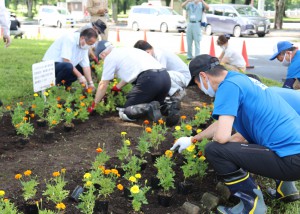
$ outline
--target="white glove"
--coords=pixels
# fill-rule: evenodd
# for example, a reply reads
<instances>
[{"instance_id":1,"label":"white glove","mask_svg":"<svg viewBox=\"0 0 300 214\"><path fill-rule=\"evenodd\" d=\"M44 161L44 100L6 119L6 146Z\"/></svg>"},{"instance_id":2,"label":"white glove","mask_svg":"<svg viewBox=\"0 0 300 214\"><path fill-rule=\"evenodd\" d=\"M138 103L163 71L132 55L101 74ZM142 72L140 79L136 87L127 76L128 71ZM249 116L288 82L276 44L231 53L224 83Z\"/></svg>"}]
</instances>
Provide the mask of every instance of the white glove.
<instances>
[{"instance_id":1,"label":"white glove","mask_svg":"<svg viewBox=\"0 0 300 214\"><path fill-rule=\"evenodd\" d=\"M179 146L178 152L181 153L182 151L183 150L190 146L191 144L192 146L191 138L193 137L182 137L178 139L175 143L170 149L170 150L174 150Z\"/></svg>"},{"instance_id":2,"label":"white glove","mask_svg":"<svg viewBox=\"0 0 300 214\"><path fill-rule=\"evenodd\" d=\"M81 84L85 84L85 87L87 87L87 81L84 75L83 75L79 77L78 80L80 83Z\"/></svg>"}]
</instances>

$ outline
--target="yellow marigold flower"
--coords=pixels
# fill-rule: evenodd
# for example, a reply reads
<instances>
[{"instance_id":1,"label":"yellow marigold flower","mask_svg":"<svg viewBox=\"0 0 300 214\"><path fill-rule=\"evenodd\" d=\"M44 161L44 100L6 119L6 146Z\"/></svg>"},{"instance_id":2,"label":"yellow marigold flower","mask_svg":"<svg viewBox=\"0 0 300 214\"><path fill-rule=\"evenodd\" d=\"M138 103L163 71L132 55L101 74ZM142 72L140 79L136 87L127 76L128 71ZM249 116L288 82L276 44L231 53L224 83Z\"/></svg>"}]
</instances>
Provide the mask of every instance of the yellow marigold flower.
<instances>
[{"instance_id":1,"label":"yellow marigold flower","mask_svg":"<svg viewBox=\"0 0 300 214\"><path fill-rule=\"evenodd\" d=\"M57 177L60 176L60 172L58 171L54 172L53 172L52 176L53 174L53 177Z\"/></svg>"},{"instance_id":2,"label":"yellow marigold flower","mask_svg":"<svg viewBox=\"0 0 300 214\"><path fill-rule=\"evenodd\" d=\"M121 136L125 137L124 136L128 133L124 132L121 132Z\"/></svg>"},{"instance_id":3,"label":"yellow marigold flower","mask_svg":"<svg viewBox=\"0 0 300 214\"><path fill-rule=\"evenodd\" d=\"M167 150L165 153L166 157L171 158L173 156L173 152L171 150Z\"/></svg>"},{"instance_id":4,"label":"yellow marigold flower","mask_svg":"<svg viewBox=\"0 0 300 214\"><path fill-rule=\"evenodd\" d=\"M133 176L132 175L129 179L129 181L134 182L136 182L136 178Z\"/></svg>"},{"instance_id":5,"label":"yellow marigold flower","mask_svg":"<svg viewBox=\"0 0 300 214\"><path fill-rule=\"evenodd\" d=\"M37 105L33 104L31 106L33 109L37 107L35 106Z\"/></svg>"},{"instance_id":6,"label":"yellow marigold flower","mask_svg":"<svg viewBox=\"0 0 300 214\"><path fill-rule=\"evenodd\" d=\"M22 178L22 175L20 174L16 174L15 176L16 177L14 178L18 180Z\"/></svg>"},{"instance_id":7,"label":"yellow marigold flower","mask_svg":"<svg viewBox=\"0 0 300 214\"><path fill-rule=\"evenodd\" d=\"M30 176L32 173L32 171L30 170L26 170L24 173L25 176Z\"/></svg>"},{"instance_id":8,"label":"yellow marigold flower","mask_svg":"<svg viewBox=\"0 0 300 214\"><path fill-rule=\"evenodd\" d=\"M205 156L201 156L199 159L202 161L205 161L206 160Z\"/></svg>"},{"instance_id":9,"label":"yellow marigold flower","mask_svg":"<svg viewBox=\"0 0 300 214\"><path fill-rule=\"evenodd\" d=\"M117 187L121 192L124 188L122 184L118 184Z\"/></svg>"},{"instance_id":10,"label":"yellow marigold flower","mask_svg":"<svg viewBox=\"0 0 300 214\"><path fill-rule=\"evenodd\" d=\"M148 120L144 120L144 122L142 122L146 125L149 125L150 122Z\"/></svg>"},{"instance_id":11,"label":"yellow marigold flower","mask_svg":"<svg viewBox=\"0 0 300 214\"><path fill-rule=\"evenodd\" d=\"M62 108L62 105L61 104L57 104L57 108Z\"/></svg>"},{"instance_id":12,"label":"yellow marigold flower","mask_svg":"<svg viewBox=\"0 0 300 214\"><path fill-rule=\"evenodd\" d=\"M144 130L148 133L151 133L152 131L153 130L149 127L148 127Z\"/></svg>"},{"instance_id":13,"label":"yellow marigold flower","mask_svg":"<svg viewBox=\"0 0 300 214\"><path fill-rule=\"evenodd\" d=\"M44 95L47 96L50 94L48 92L44 92Z\"/></svg>"},{"instance_id":14,"label":"yellow marigold flower","mask_svg":"<svg viewBox=\"0 0 300 214\"><path fill-rule=\"evenodd\" d=\"M105 167L103 166L99 166L98 168L102 170L104 172L105 171Z\"/></svg>"},{"instance_id":15,"label":"yellow marigold flower","mask_svg":"<svg viewBox=\"0 0 300 214\"><path fill-rule=\"evenodd\" d=\"M23 102L19 102L20 105L23 105Z\"/></svg>"},{"instance_id":16,"label":"yellow marigold flower","mask_svg":"<svg viewBox=\"0 0 300 214\"><path fill-rule=\"evenodd\" d=\"M16 124L15 127L15 128L19 128L20 126L20 124Z\"/></svg>"},{"instance_id":17,"label":"yellow marigold flower","mask_svg":"<svg viewBox=\"0 0 300 214\"><path fill-rule=\"evenodd\" d=\"M196 107L194 108L196 111L200 111L200 107Z\"/></svg>"},{"instance_id":18,"label":"yellow marigold flower","mask_svg":"<svg viewBox=\"0 0 300 214\"><path fill-rule=\"evenodd\" d=\"M8 110L11 110L11 106L6 106L7 111Z\"/></svg>"},{"instance_id":19,"label":"yellow marigold flower","mask_svg":"<svg viewBox=\"0 0 300 214\"><path fill-rule=\"evenodd\" d=\"M92 182L91 181L87 181L85 184L85 186L91 186L92 184Z\"/></svg>"},{"instance_id":20,"label":"yellow marigold flower","mask_svg":"<svg viewBox=\"0 0 300 214\"><path fill-rule=\"evenodd\" d=\"M34 93L34 97L38 97L39 96L38 93Z\"/></svg>"},{"instance_id":21,"label":"yellow marigold flower","mask_svg":"<svg viewBox=\"0 0 300 214\"><path fill-rule=\"evenodd\" d=\"M118 173L117 176L118 177L122 176Z\"/></svg>"},{"instance_id":22,"label":"yellow marigold flower","mask_svg":"<svg viewBox=\"0 0 300 214\"><path fill-rule=\"evenodd\" d=\"M97 154L98 153L100 153L104 150L103 149L99 147L99 148L96 149Z\"/></svg>"},{"instance_id":23,"label":"yellow marigold flower","mask_svg":"<svg viewBox=\"0 0 300 214\"><path fill-rule=\"evenodd\" d=\"M202 129L197 129L196 133L197 132L198 133L202 132Z\"/></svg>"},{"instance_id":24,"label":"yellow marigold flower","mask_svg":"<svg viewBox=\"0 0 300 214\"><path fill-rule=\"evenodd\" d=\"M105 171L104 169L104 174L106 174L106 175L111 173L111 170L110 169L106 169Z\"/></svg>"},{"instance_id":25,"label":"yellow marigold flower","mask_svg":"<svg viewBox=\"0 0 300 214\"><path fill-rule=\"evenodd\" d=\"M23 117L23 120L26 121L28 120L28 117Z\"/></svg>"},{"instance_id":26,"label":"yellow marigold flower","mask_svg":"<svg viewBox=\"0 0 300 214\"><path fill-rule=\"evenodd\" d=\"M92 178L91 177L91 173L85 173L83 177L86 179Z\"/></svg>"},{"instance_id":27,"label":"yellow marigold flower","mask_svg":"<svg viewBox=\"0 0 300 214\"><path fill-rule=\"evenodd\" d=\"M84 107L86 105L84 104L86 103L82 102L81 101L80 106Z\"/></svg>"},{"instance_id":28,"label":"yellow marigold flower","mask_svg":"<svg viewBox=\"0 0 300 214\"><path fill-rule=\"evenodd\" d=\"M35 117L35 114L31 113L33 114L30 114L30 117L33 118Z\"/></svg>"},{"instance_id":29,"label":"yellow marigold flower","mask_svg":"<svg viewBox=\"0 0 300 214\"><path fill-rule=\"evenodd\" d=\"M181 117L182 120L185 120L186 118L185 114L184 116L183 114Z\"/></svg>"},{"instance_id":30,"label":"yellow marigold flower","mask_svg":"<svg viewBox=\"0 0 300 214\"><path fill-rule=\"evenodd\" d=\"M190 146L186 148L189 152L191 152L195 149L195 145L193 144L191 145Z\"/></svg>"},{"instance_id":31,"label":"yellow marigold flower","mask_svg":"<svg viewBox=\"0 0 300 214\"><path fill-rule=\"evenodd\" d=\"M0 190L0 196L4 196L5 195L5 191L4 190Z\"/></svg>"},{"instance_id":32,"label":"yellow marigold flower","mask_svg":"<svg viewBox=\"0 0 300 214\"><path fill-rule=\"evenodd\" d=\"M184 127L188 130L192 130L192 126L188 125L187 125Z\"/></svg>"},{"instance_id":33,"label":"yellow marigold flower","mask_svg":"<svg viewBox=\"0 0 300 214\"><path fill-rule=\"evenodd\" d=\"M198 156L194 155L193 154L193 158L196 158Z\"/></svg>"},{"instance_id":34,"label":"yellow marigold flower","mask_svg":"<svg viewBox=\"0 0 300 214\"><path fill-rule=\"evenodd\" d=\"M135 185L133 186L132 186L130 190L131 192L131 193L135 194L139 193L139 186Z\"/></svg>"},{"instance_id":35,"label":"yellow marigold flower","mask_svg":"<svg viewBox=\"0 0 300 214\"><path fill-rule=\"evenodd\" d=\"M28 109L27 111L26 109L25 114L28 115L29 113Z\"/></svg>"},{"instance_id":36,"label":"yellow marigold flower","mask_svg":"<svg viewBox=\"0 0 300 214\"><path fill-rule=\"evenodd\" d=\"M177 131L181 130L181 127L180 126L176 126L175 129Z\"/></svg>"},{"instance_id":37,"label":"yellow marigold flower","mask_svg":"<svg viewBox=\"0 0 300 214\"><path fill-rule=\"evenodd\" d=\"M203 102L202 105L203 107L207 107L207 103Z\"/></svg>"},{"instance_id":38,"label":"yellow marigold flower","mask_svg":"<svg viewBox=\"0 0 300 214\"><path fill-rule=\"evenodd\" d=\"M117 175L118 174L118 170L116 169L111 169L111 171L112 173Z\"/></svg>"},{"instance_id":39,"label":"yellow marigold flower","mask_svg":"<svg viewBox=\"0 0 300 214\"><path fill-rule=\"evenodd\" d=\"M135 178L141 179L139 178L141 178L141 174L140 173L136 173L138 174L135 174Z\"/></svg>"},{"instance_id":40,"label":"yellow marigold flower","mask_svg":"<svg viewBox=\"0 0 300 214\"><path fill-rule=\"evenodd\" d=\"M66 110L69 114L72 110L71 108L67 108Z\"/></svg>"},{"instance_id":41,"label":"yellow marigold flower","mask_svg":"<svg viewBox=\"0 0 300 214\"><path fill-rule=\"evenodd\" d=\"M65 174L66 173L66 169L64 168L63 168L60 170L62 171L60 172Z\"/></svg>"},{"instance_id":42,"label":"yellow marigold flower","mask_svg":"<svg viewBox=\"0 0 300 214\"><path fill-rule=\"evenodd\" d=\"M132 143L128 140L125 140L125 144L128 146L132 145L130 144Z\"/></svg>"},{"instance_id":43,"label":"yellow marigold flower","mask_svg":"<svg viewBox=\"0 0 300 214\"><path fill-rule=\"evenodd\" d=\"M164 121L161 119L159 119L158 122L160 124L164 124Z\"/></svg>"},{"instance_id":44,"label":"yellow marigold flower","mask_svg":"<svg viewBox=\"0 0 300 214\"><path fill-rule=\"evenodd\" d=\"M54 125L58 123L57 122L56 120L52 120L52 122L50 122Z\"/></svg>"},{"instance_id":45,"label":"yellow marigold flower","mask_svg":"<svg viewBox=\"0 0 300 214\"><path fill-rule=\"evenodd\" d=\"M9 200L10 199L6 198L2 201L7 202L9 202Z\"/></svg>"},{"instance_id":46,"label":"yellow marigold flower","mask_svg":"<svg viewBox=\"0 0 300 214\"><path fill-rule=\"evenodd\" d=\"M115 86L118 82L116 78L115 78L113 80Z\"/></svg>"},{"instance_id":47,"label":"yellow marigold flower","mask_svg":"<svg viewBox=\"0 0 300 214\"><path fill-rule=\"evenodd\" d=\"M86 97L83 95L82 95L78 98L81 100L82 100Z\"/></svg>"},{"instance_id":48,"label":"yellow marigold flower","mask_svg":"<svg viewBox=\"0 0 300 214\"><path fill-rule=\"evenodd\" d=\"M58 203L56 206L56 208L60 210L64 210L66 207L64 203Z\"/></svg>"}]
</instances>

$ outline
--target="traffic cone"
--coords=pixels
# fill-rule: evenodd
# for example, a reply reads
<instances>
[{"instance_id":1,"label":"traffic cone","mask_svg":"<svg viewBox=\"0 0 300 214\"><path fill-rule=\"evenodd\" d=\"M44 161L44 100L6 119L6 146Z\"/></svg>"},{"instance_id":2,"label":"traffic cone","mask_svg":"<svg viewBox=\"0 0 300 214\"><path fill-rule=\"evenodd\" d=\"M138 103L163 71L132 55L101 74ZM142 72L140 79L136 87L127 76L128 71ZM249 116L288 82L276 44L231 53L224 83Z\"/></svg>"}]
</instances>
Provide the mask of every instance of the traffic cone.
<instances>
[{"instance_id":1,"label":"traffic cone","mask_svg":"<svg viewBox=\"0 0 300 214\"><path fill-rule=\"evenodd\" d=\"M213 57L217 56L215 54L214 42L213 35L211 38L211 43L209 55L213 56Z\"/></svg>"},{"instance_id":2,"label":"traffic cone","mask_svg":"<svg viewBox=\"0 0 300 214\"><path fill-rule=\"evenodd\" d=\"M116 38L117 42L120 42L119 29L117 27L117 40Z\"/></svg>"},{"instance_id":3,"label":"traffic cone","mask_svg":"<svg viewBox=\"0 0 300 214\"><path fill-rule=\"evenodd\" d=\"M186 53L185 49L184 42L183 32L181 32L181 38L180 51L179 53L181 54Z\"/></svg>"},{"instance_id":4,"label":"traffic cone","mask_svg":"<svg viewBox=\"0 0 300 214\"><path fill-rule=\"evenodd\" d=\"M146 29L145 31L144 29L144 41L147 41Z\"/></svg>"},{"instance_id":5,"label":"traffic cone","mask_svg":"<svg viewBox=\"0 0 300 214\"><path fill-rule=\"evenodd\" d=\"M254 66L249 65L248 57L247 53L245 39L243 42L242 53L242 55L246 63L246 68L254 68Z\"/></svg>"}]
</instances>

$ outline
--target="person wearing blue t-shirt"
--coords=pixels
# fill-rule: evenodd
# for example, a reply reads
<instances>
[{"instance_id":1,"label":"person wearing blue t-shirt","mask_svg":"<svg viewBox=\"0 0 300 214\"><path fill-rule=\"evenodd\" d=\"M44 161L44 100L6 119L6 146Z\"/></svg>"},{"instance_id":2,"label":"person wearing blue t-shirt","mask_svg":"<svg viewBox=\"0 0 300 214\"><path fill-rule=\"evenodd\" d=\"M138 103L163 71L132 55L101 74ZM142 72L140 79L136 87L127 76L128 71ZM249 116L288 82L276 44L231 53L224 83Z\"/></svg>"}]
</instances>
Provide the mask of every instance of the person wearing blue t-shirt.
<instances>
[{"instance_id":1,"label":"person wearing blue t-shirt","mask_svg":"<svg viewBox=\"0 0 300 214\"><path fill-rule=\"evenodd\" d=\"M240 203L232 208L220 206L216 209L221 213L265 213L267 209L263 199L263 195L259 187L251 177L249 173L252 173L271 178L276 179L277 189L269 192L273 196L286 202L296 201L300 198L299 193L293 181L300 179L300 117L294 109L278 94L259 82L255 83L246 75L235 72L227 71L219 62L217 58L205 54L197 56L189 65L191 73L199 87L206 94L215 98L212 116L216 121L202 132L193 137L184 137L179 139L171 149L175 149L179 145L179 152L191 145L191 142L200 141L205 138L214 140L207 144L205 150L205 157L219 175L223 177L225 183L228 187L232 194L240 199ZM236 132L232 135L233 128Z\"/></svg>"},{"instance_id":2,"label":"person wearing blue t-shirt","mask_svg":"<svg viewBox=\"0 0 300 214\"><path fill-rule=\"evenodd\" d=\"M288 88L293 89L295 81L299 82L300 80L300 50L291 43L288 41L279 41L274 47L274 52L270 60L274 60L276 57L281 63L282 61L282 65L288 67L286 79L283 85L284 88Z\"/></svg>"}]
</instances>

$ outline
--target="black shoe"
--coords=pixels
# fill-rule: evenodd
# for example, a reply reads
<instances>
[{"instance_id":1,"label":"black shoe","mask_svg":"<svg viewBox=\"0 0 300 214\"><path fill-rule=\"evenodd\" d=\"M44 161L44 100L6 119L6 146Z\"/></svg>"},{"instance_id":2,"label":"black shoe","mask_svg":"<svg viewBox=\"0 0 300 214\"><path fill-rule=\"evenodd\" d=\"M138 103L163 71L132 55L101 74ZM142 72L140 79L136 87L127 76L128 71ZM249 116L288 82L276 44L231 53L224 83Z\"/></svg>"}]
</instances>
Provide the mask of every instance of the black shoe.
<instances>
[{"instance_id":1,"label":"black shoe","mask_svg":"<svg viewBox=\"0 0 300 214\"><path fill-rule=\"evenodd\" d=\"M169 109L168 110L168 116L166 118L166 125L170 127L173 126L177 125L180 119L180 110L181 104L180 106L180 101L172 101L172 103Z\"/></svg>"},{"instance_id":2,"label":"black shoe","mask_svg":"<svg viewBox=\"0 0 300 214\"><path fill-rule=\"evenodd\" d=\"M150 119L155 122L159 122L157 121L162 118L162 115L160 109L160 103L157 101L151 101L153 102L149 103L149 108L148 115L149 119Z\"/></svg>"}]
</instances>

